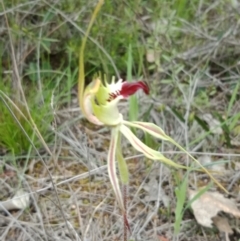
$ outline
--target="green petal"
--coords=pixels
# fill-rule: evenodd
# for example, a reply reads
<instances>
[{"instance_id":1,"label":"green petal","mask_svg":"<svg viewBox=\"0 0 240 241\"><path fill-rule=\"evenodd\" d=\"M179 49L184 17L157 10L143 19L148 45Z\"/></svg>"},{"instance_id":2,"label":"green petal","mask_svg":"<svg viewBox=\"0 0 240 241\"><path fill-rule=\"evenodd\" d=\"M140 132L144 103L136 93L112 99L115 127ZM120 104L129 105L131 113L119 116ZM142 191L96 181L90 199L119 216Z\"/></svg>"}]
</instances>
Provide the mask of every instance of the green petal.
<instances>
[{"instance_id":1,"label":"green petal","mask_svg":"<svg viewBox=\"0 0 240 241\"><path fill-rule=\"evenodd\" d=\"M103 123L93 114L92 105L92 101L95 97L95 95L97 92L101 84L100 79L96 79L90 83L86 88L84 92L83 98L82 111L85 117L92 123L98 125L103 125Z\"/></svg>"},{"instance_id":2,"label":"green petal","mask_svg":"<svg viewBox=\"0 0 240 241\"><path fill-rule=\"evenodd\" d=\"M85 95L84 100L84 115L88 120L89 121L94 124L97 125L103 125L103 123L93 114L92 105L92 97L89 93L89 95Z\"/></svg>"},{"instance_id":3,"label":"green petal","mask_svg":"<svg viewBox=\"0 0 240 241\"><path fill-rule=\"evenodd\" d=\"M106 105L100 105L96 104L94 100L92 102L92 106L94 115L103 123L106 125L113 126L115 126L121 123L122 121L122 116L119 112L117 106L118 101L119 103L119 99L117 98L109 102L108 101Z\"/></svg>"},{"instance_id":4,"label":"green petal","mask_svg":"<svg viewBox=\"0 0 240 241\"><path fill-rule=\"evenodd\" d=\"M116 159L115 161L116 155L116 151L118 139L119 132L119 128L117 126L116 128L112 128L111 136L111 140L109 149L108 158L108 172L111 184L115 193L116 198L119 204L121 209L124 210L124 205L122 196L121 191L119 185L118 178L116 172Z\"/></svg>"},{"instance_id":5,"label":"green petal","mask_svg":"<svg viewBox=\"0 0 240 241\"><path fill-rule=\"evenodd\" d=\"M165 157L159 152L152 149L147 146L139 139L133 134L129 128L122 124L120 128L120 130L123 134L129 141L135 149L142 153L147 157L153 160L158 160L168 165L178 168L188 169L188 167L178 164L169 159Z\"/></svg>"},{"instance_id":6,"label":"green petal","mask_svg":"<svg viewBox=\"0 0 240 241\"><path fill-rule=\"evenodd\" d=\"M99 105L103 105L107 104L107 101L109 98L110 91L101 83L99 90L96 94L96 98Z\"/></svg>"}]
</instances>

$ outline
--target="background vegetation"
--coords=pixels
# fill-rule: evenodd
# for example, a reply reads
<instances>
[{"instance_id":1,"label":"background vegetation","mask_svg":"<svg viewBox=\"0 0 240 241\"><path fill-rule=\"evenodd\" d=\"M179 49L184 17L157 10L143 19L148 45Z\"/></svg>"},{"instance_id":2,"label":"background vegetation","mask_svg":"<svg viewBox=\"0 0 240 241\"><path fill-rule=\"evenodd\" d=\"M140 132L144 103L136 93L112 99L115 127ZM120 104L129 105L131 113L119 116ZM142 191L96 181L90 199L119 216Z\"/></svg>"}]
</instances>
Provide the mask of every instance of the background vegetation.
<instances>
[{"instance_id":1,"label":"background vegetation","mask_svg":"<svg viewBox=\"0 0 240 241\"><path fill-rule=\"evenodd\" d=\"M0 200L6 200L20 187L31 193L32 203L28 210L17 212L17 218L10 212L7 218L1 218L0 240L93 240L120 240L122 233L122 224L106 173L105 163L109 140L109 131L105 128L100 129L87 123L80 113L77 98L77 89L78 57L80 44L96 2L83 0L53 1L3 0L0 5L0 156L2 194ZM119 105L125 115L137 114L139 119L156 123L179 143L207 164L217 166L224 175L218 179L235 198L239 191L238 184L240 133L240 71L239 67L240 51L239 45L240 33L240 5L236 0L222 1L153 0L149 1L140 0L126 1L106 0L104 5L92 29L85 57L86 77L89 82L95 72L99 71L125 79L130 76L134 79L142 79L149 83L151 90L151 96L143 96L140 92L137 97L139 108L136 114L134 105L130 105L130 114L126 102ZM195 188L206 185L209 181L207 177L196 173L185 176L181 171L170 170L158 163L152 163L140 156L136 156L126 142L125 155L129 157L129 164L131 175L129 187L129 217L132 229L132 240L198 240L217 240L218 231L202 229L196 222L190 211L182 213L186 192L186 185ZM146 143L164 152L175 161L190 165L184 154L175 151L165 143L160 143L143 135ZM180 190L184 188L184 197L175 196L175 188L179 185ZM174 229L179 223L179 215L181 226L174 235ZM50 179L54 181L56 194L51 187ZM149 189L149 184L155 191L155 196ZM207 154L211 162L205 162ZM181 209L174 212L176 206ZM36 131L37 127L42 137Z\"/></svg>"}]
</instances>

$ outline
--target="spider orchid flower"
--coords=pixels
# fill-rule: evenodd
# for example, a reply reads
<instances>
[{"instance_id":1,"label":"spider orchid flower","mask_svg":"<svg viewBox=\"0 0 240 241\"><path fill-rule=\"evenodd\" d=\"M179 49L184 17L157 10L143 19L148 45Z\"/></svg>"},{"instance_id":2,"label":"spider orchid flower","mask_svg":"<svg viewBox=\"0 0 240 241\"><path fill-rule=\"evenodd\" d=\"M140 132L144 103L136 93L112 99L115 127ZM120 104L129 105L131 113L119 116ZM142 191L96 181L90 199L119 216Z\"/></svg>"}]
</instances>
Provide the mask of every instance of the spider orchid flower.
<instances>
[{"instance_id":1,"label":"spider orchid flower","mask_svg":"<svg viewBox=\"0 0 240 241\"><path fill-rule=\"evenodd\" d=\"M145 94L149 95L149 87L144 81L128 82L123 82L121 79L115 82L114 77L109 85L105 79L102 83L101 78L95 78L85 89L83 96L83 112L88 120L94 124L99 125L105 125L111 127L111 138L108 156L108 171L110 179L112 185L118 202L123 211L124 210L124 206L122 197L116 172L116 159L117 161L121 180L123 184L128 183L128 172L127 165L124 158L123 158L121 146L121 134L126 138L135 149L143 154L148 158L153 160L157 160L177 168L186 168L186 167L178 164L166 158L159 152L150 148L146 145L131 131L129 127L137 128L157 138L170 141L170 137L167 136L161 128L151 123L141 122L135 121L131 122L124 120L122 115L119 111L117 106L120 100L125 99L134 94L139 90L143 90Z\"/></svg>"},{"instance_id":2,"label":"spider orchid flower","mask_svg":"<svg viewBox=\"0 0 240 241\"><path fill-rule=\"evenodd\" d=\"M131 122L124 120L122 115L118 110L118 104L120 100L125 99L132 95L141 89L147 94L149 94L149 86L143 81L132 82L130 83L119 80L115 83L114 77L109 85L105 79L102 83L101 78L95 78L85 89L84 52L86 43L90 30L99 11L105 0L99 0L95 8L93 13L85 35L82 41L79 56L79 75L78 84L80 108L87 119L94 124L99 125L106 125L111 127L111 138L108 156L108 171L110 179L112 185L118 202L122 210L125 212L124 205L118 179L116 172L116 159L117 161L121 180L123 184L128 184L128 170L126 162L122 154L121 141L121 135L125 136L133 147L138 151L144 154L148 159L157 160L174 167L188 169L187 167L180 165L166 158L159 152L150 148L146 145L132 133L129 127L138 128L147 133L157 138L169 141L193 159L212 179L221 189L226 190L211 174L208 170L201 165L195 158L171 138L165 134L163 130L157 126L151 123L141 122L135 121Z\"/></svg>"}]
</instances>

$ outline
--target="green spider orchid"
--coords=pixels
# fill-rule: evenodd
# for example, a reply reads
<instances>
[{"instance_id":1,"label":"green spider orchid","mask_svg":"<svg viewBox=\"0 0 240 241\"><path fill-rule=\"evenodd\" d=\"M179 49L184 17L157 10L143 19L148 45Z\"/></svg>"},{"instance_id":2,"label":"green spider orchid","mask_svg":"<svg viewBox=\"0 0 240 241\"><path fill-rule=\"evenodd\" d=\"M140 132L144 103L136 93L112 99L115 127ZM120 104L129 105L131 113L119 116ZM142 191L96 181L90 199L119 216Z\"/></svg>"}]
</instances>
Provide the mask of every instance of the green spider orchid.
<instances>
[{"instance_id":1,"label":"green spider orchid","mask_svg":"<svg viewBox=\"0 0 240 241\"><path fill-rule=\"evenodd\" d=\"M94 124L99 125L105 125L111 127L111 138L108 156L108 171L110 179L112 185L117 199L122 209L124 209L121 193L119 186L118 178L116 172L116 159L117 159L121 180L125 185L128 181L128 171L126 163L122 155L121 140L121 134L124 135L135 149L143 154L148 158L153 160L157 160L177 168L186 168L186 167L178 164L166 158L159 152L150 148L141 141L137 136L133 134L129 127L134 127L142 130L157 138L164 140L169 140L169 138L162 129L152 123L140 122L137 121L131 122L124 120L122 115L119 111L117 106L120 100L125 99L137 92L138 90L142 89L145 94L149 94L149 87L144 81L128 82L124 82L120 79L115 84L114 77L109 85L106 80L102 81L98 78L96 78L87 86L83 94L83 112L88 120Z\"/></svg>"},{"instance_id":2,"label":"green spider orchid","mask_svg":"<svg viewBox=\"0 0 240 241\"><path fill-rule=\"evenodd\" d=\"M110 85L106 80L102 81L99 77L95 78L85 89L84 53L85 47L90 30L99 11L104 2L103 0L99 0L95 8L85 35L83 38L79 56L79 76L78 80L79 100L80 107L85 117L94 124L99 125L108 125L111 129L111 138L108 156L108 171L110 179L112 185L118 202L122 210L125 211L122 197L116 172L116 161L117 159L121 182L126 185L128 182L128 170L126 162L122 154L121 141L121 135L125 136L133 147L138 151L142 153L148 158L154 160L158 160L164 163L177 168L182 168L189 169L187 167L180 165L166 158L159 152L152 149L146 145L132 133L129 127L138 128L157 138L168 141L175 145L189 156L201 167L204 172L208 174L219 187L227 192L221 184L213 177L209 171L205 168L189 153L171 138L165 134L163 130L157 126L151 123L141 122L136 121L132 122L124 120L122 115L118 110L118 104L120 100L125 99L137 91L141 89L147 94L149 94L149 86L143 81L132 82L130 83L119 80L115 83L114 77Z\"/></svg>"}]
</instances>

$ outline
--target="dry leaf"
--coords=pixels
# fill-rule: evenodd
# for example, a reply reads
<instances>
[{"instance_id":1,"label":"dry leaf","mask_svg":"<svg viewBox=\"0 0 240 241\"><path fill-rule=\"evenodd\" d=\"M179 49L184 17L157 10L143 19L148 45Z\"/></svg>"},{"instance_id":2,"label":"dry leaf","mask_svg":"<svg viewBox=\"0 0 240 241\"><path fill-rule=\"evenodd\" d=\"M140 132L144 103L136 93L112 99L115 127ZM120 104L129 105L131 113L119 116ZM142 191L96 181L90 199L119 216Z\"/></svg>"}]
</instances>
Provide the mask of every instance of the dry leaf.
<instances>
[{"instance_id":1,"label":"dry leaf","mask_svg":"<svg viewBox=\"0 0 240 241\"><path fill-rule=\"evenodd\" d=\"M212 115L207 113L208 114L204 114L202 117L207 123L209 126L210 131L215 134L222 134L223 132L222 127L221 129L221 124L218 120L214 119Z\"/></svg>"},{"instance_id":2,"label":"dry leaf","mask_svg":"<svg viewBox=\"0 0 240 241\"><path fill-rule=\"evenodd\" d=\"M6 201L4 201L0 202L0 210L7 210L20 209L24 209L28 207L30 203L30 195L24 191L22 190L18 190L13 198Z\"/></svg>"},{"instance_id":3,"label":"dry leaf","mask_svg":"<svg viewBox=\"0 0 240 241\"><path fill-rule=\"evenodd\" d=\"M157 50L151 49L147 49L146 56L146 58L149 63L153 63L157 61L158 61L158 60L160 57L160 52L155 51Z\"/></svg>"},{"instance_id":4,"label":"dry leaf","mask_svg":"<svg viewBox=\"0 0 240 241\"><path fill-rule=\"evenodd\" d=\"M221 233L222 232L229 234L233 234L233 231L228 222L227 218L218 216L214 217L213 216L212 220L214 224L218 229Z\"/></svg>"},{"instance_id":5,"label":"dry leaf","mask_svg":"<svg viewBox=\"0 0 240 241\"><path fill-rule=\"evenodd\" d=\"M163 241L171 241L165 237L161 235L157 237L160 239L158 240Z\"/></svg>"},{"instance_id":6,"label":"dry leaf","mask_svg":"<svg viewBox=\"0 0 240 241\"><path fill-rule=\"evenodd\" d=\"M148 194L145 198L145 200L149 202L150 201L158 201L156 200L162 201L165 207L168 207L170 202L169 198L166 194L164 190L160 187L155 177L154 176L150 178L149 182L144 184L143 187L143 188Z\"/></svg>"},{"instance_id":7,"label":"dry leaf","mask_svg":"<svg viewBox=\"0 0 240 241\"><path fill-rule=\"evenodd\" d=\"M192 203L191 206L193 210L194 215L198 223L206 227L212 227L212 218L216 216L218 212L222 211L226 213L231 214L236 217L240 217L240 212L235 203L233 200L225 198L222 194L215 192L206 192L203 194ZM189 196L190 201L194 196L198 194L198 191L188 190Z\"/></svg>"}]
</instances>

